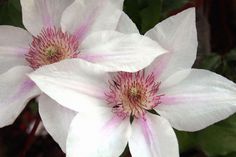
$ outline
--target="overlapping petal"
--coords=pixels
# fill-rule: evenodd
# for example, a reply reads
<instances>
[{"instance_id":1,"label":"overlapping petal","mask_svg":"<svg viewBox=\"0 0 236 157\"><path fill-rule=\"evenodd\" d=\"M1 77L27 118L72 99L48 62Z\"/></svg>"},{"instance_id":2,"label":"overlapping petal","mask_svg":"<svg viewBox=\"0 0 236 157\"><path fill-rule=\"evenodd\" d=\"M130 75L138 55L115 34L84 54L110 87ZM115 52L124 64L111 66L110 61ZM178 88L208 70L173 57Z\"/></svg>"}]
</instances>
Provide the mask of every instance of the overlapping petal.
<instances>
[{"instance_id":1,"label":"overlapping petal","mask_svg":"<svg viewBox=\"0 0 236 157\"><path fill-rule=\"evenodd\" d=\"M133 33L139 33L139 31L137 27L134 23L128 16L127 14L123 12L120 17L119 21L116 28L116 31L123 33L128 33L126 34Z\"/></svg>"},{"instance_id":2,"label":"overlapping petal","mask_svg":"<svg viewBox=\"0 0 236 157\"><path fill-rule=\"evenodd\" d=\"M110 0L110 1L112 4L113 5L118 9L121 10L123 10L123 6L124 0Z\"/></svg>"},{"instance_id":3,"label":"overlapping petal","mask_svg":"<svg viewBox=\"0 0 236 157\"><path fill-rule=\"evenodd\" d=\"M236 111L236 85L231 81L219 75L209 71L205 70L195 69L190 70L192 71L186 70L180 71L174 74L164 82L160 87L160 93L163 93L164 95L161 99L162 103L156 107L156 111L162 116L169 120L172 126L177 129L181 130L190 131L194 131L202 129L218 121L225 119ZM176 82L176 78L181 77L182 74L186 78L179 82ZM188 73L188 75L185 74Z\"/></svg>"},{"instance_id":4,"label":"overlapping petal","mask_svg":"<svg viewBox=\"0 0 236 157\"><path fill-rule=\"evenodd\" d=\"M86 38L81 44L79 58L81 58L91 62L96 63L112 70L113 71L123 71L134 72L140 70L148 65L158 56L166 52L166 50L161 47L158 43L144 36L137 34L125 34L113 31L102 31L93 33Z\"/></svg>"},{"instance_id":5,"label":"overlapping petal","mask_svg":"<svg viewBox=\"0 0 236 157\"><path fill-rule=\"evenodd\" d=\"M71 6L67 8L63 14L61 24L63 31L67 31L77 36L81 39L82 39L88 34L91 32L103 30L115 30L116 27L122 12L120 9L121 5L123 2L119 0L120 1L114 1L114 3L113 4L111 0L76 0Z\"/></svg>"},{"instance_id":6,"label":"overlapping petal","mask_svg":"<svg viewBox=\"0 0 236 157\"><path fill-rule=\"evenodd\" d=\"M76 114L77 113L73 111L66 108L62 106L46 95L45 94L41 94L38 99L39 106L39 110L40 116L42 120L43 124L47 131L60 146L63 151L66 152L66 140L68 135L69 127L72 121Z\"/></svg>"},{"instance_id":7,"label":"overlapping petal","mask_svg":"<svg viewBox=\"0 0 236 157\"><path fill-rule=\"evenodd\" d=\"M13 68L12 68L8 71L0 75L0 109L0 127L4 127L4 126L12 124L21 112L29 100L34 97L38 95L39 95L40 92L36 86L26 75L26 73L28 73L32 71L32 69L28 67L22 66L18 66Z\"/></svg>"},{"instance_id":8,"label":"overlapping petal","mask_svg":"<svg viewBox=\"0 0 236 157\"><path fill-rule=\"evenodd\" d=\"M191 68L196 58L197 48L197 38L195 14L195 8L191 8L186 10L159 23L152 29L145 34L145 35L158 42L163 48L167 49L169 53L164 55L161 57L156 59L156 61L148 68L150 71L154 71L159 78L159 80L164 80L176 71Z\"/></svg>"},{"instance_id":9,"label":"overlapping petal","mask_svg":"<svg viewBox=\"0 0 236 157\"><path fill-rule=\"evenodd\" d=\"M117 117L109 110L104 110L104 112L100 114L95 113L88 115L79 114L73 119L68 136L67 143L67 157L76 157L80 155L84 157L117 157L121 155L125 148L130 134L130 123L128 118L124 120Z\"/></svg>"},{"instance_id":10,"label":"overlapping petal","mask_svg":"<svg viewBox=\"0 0 236 157\"><path fill-rule=\"evenodd\" d=\"M98 112L103 109L107 107L104 97L105 97L104 92L105 92L108 74L101 66L97 65L78 59L68 59L70 60L65 60L58 63L52 64L39 69L29 75L32 80L36 83L41 90L55 100L60 104L73 110L80 112L87 112L89 113L95 110Z\"/></svg>"}]
</instances>

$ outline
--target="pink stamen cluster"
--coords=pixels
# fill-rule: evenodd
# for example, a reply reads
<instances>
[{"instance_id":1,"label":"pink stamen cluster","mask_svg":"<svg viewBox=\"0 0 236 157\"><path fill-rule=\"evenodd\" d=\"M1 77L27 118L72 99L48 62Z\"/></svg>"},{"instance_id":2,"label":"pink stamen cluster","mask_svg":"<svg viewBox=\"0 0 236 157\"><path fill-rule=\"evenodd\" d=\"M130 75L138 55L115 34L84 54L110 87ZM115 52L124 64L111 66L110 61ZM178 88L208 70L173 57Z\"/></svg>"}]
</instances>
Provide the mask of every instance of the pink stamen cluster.
<instances>
[{"instance_id":1,"label":"pink stamen cluster","mask_svg":"<svg viewBox=\"0 0 236 157\"><path fill-rule=\"evenodd\" d=\"M78 50L79 44L78 39L77 37L66 32L62 32L62 30L54 27L52 28L48 27L50 28L44 28L41 32L37 37L33 37L33 41L30 45L30 49L28 53L27 55L26 53L26 59L29 63L32 68L36 69L44 65L52 64L53 63L69 58L74 58L78 57Z\"/></svg>"},{"instance_id":2,"label":"pink stamen cluster","mask_svg":"<svg viewBox=\"0 0 236 157\"><path fill-rule=\"evenodd\" d=\"M144 117L145 114L147 110L151 110L159 104L162 102L160 100L162 95L158 95L157 91L158 92L160 84L159 82L155 82L155 78L153 73L146 75L144 70L135 73L119 72L114 76L112 78L109 82L110 88L109 92L105 93L106 97L106 100L109 105L111 105L113 112L117 114L119 116L124 118L128 116L134 116L135 118Z\"/></svg>"}]
</instances>

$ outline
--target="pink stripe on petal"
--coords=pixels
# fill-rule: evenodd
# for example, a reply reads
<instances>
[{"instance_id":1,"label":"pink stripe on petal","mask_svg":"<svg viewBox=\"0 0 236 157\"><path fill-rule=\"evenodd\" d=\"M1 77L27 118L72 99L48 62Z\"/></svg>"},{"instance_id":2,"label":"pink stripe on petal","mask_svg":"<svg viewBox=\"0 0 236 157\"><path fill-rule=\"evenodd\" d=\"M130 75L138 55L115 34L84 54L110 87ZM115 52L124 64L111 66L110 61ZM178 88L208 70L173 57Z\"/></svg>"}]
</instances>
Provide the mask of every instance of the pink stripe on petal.
<instances>
[{"instance_id":1,"label":"pink stripe on petal","mask_svg":"<svg viewBox=\"0 0 236 157\"><path fill-rule=\"evenodd\" d=\"M160 57L160 60L159 58L156 64L154 63L153 72L156 78L159 78L166 68L169 63L171 56L169 52L168 54L164 54L164 55Z\"/></svg>"},{"instance_id":2,"label":"pink stripe on petal","mask_svg":"<svg viewBox=\"0 0 236 157\"><path fill-rule=\"evenodd\" d=\"M160 148L158 145L159 145L159 141L154 141L155 138L152 136L154 135L148 123L148 118L147 120L144 116L144 118L140 118L139 121L140 122L143 134L144 137L149 147L147 147L151 150L149 150L151 155L154 156L161 156L160 151L161 153ZM154 124L157 125L159 124Z\"/></svg>"},{"instance_id":3,"label":"pink stripe on petal","mask_svg":"<svg viewBox=\"0 0 236 157\"><path fill-rule=\"evenodd\" d=\"M104 57L107 57L107 54L106 56L98 55L100 56L96 55L89 55L85 53L80 53L79 56L79 58L83 59L90 62L96 62L96 61L104 59Z\"/></svg>"},{"instance_id":4,"label":"pink stripe on petal","mask_svg":"<svg viewBox=\"0 0 236 157\"><path fill-rule=\"evenodd\" d=\"M5 56L8 57L6 56L24 57L27 52L28 54L29 48L12 47L8 47L4 46L3 48L3 45L0 49L2 53L1 52L1 56Z\"/></svg>"},{"instance_id":5,"label":"pink stripe on petal","mask_svg":"<svg viewBox=\"0 0 236 157\"><path fill-rule=\"evenodd\" d=\"M25 54L27 54L29 52L30 48L16 48L17 55L20 57L25 56Z\"/></svg>"},{"instance_id":6,"label":"pink stripe on petal","mask_svg":"<svg viewBox=\"0 0 236 157\"><path fill-rule=\"evenodd\" d=\"M152 134L150 129L147 123L147 119L144 118L140 118L139 121L142 127L143 134L148 145L151 145Z\"/></svg>"},{"instance_id":7,"label":"pink stripe on petal","mask_svg":"<svg viewBox=\"0 0 236 157\"><path fill-rule=\"evenodd\" d=\"M70 87L68 87L84 94L98 99L105 100L104 91L99 91L95 89L91 88L90 89L87 85L86 87L83 88L85 89L78 90L78 88Z\"/></svg>"},{"instance_id":8,"label":"pink stripe on petal","mask_svg":"<svg viewBox=\"0 0 236 157\"><path fill-rule=\"evenodd\" d=\"M102 10L103 6L105 5L107 0L98 0L100 1L96 3L98 4L93 8L90 8L91 12L86 16L85 14L85 18L84 22L81 23L83 24L80 24L73 34L77 37L79 41L82 41L90 30L92 26L96 20L96 19L99 15L101 10Z\"/></svg>"},{"instance_id":9,"label":"pink stripe on petal","mask_svg":"<svg viewBox=\"0 0 236 157\"><path fill-rule=\"evenodd\" d=\"M108 134L112 132L112 130L116 129L122 122L124 119L120 117L118 117L118 116L114 114L115 115L111 118L113 119L111 119L107 122L105 126L104 125L101 131L102 131L102 134Z\"/></svg>"},{"instance_id":10,"label":"pink stripe on petal","mask_svg":"<svg viewBox=\"0 0 236 157\"><path fill-rule=\"evenodd\" d=\"M165 96L161 97L161 104L166 105L173 105L182 103L193 102L191 101L204 102L209 101L211 97L215 97L215 95L200 94L198 95L189 95L191 94L187 95L186 94L184 95L179 95L169 96Z\"/></svg>"},{"instance_id":11,"label":"pink stripe on petal","mask_svg":"<svg viewBox=\"0 0 236 157\"><path fill-rule=\"evenodd\" d=\"M181 96L177 97L179 96L167 96L165 95L161 97L161 104L165 104L170 105L174 104L179 101L177 100L180 100L181 98Z\"/></svg>"},{"instance_id":12,"label":"pink stripe on petal","mask_svg":"<svg viewBox=\"0 0 236 157\"><path fill-rule=\"evenodd\" d=\"M47 2L46 2L47 0L39 0L40 9L42 10L41 14L43 22L44 27L53 27L53 22L51 16L50 16L47 4Z\"/></svg>"},{"instance_id":13,"label":"pink stripe on petal","mask_svg":"<svg viewBox=\"0 0 236 157\"><path fill-rule=\"evenodd\" d=\"M59 85L57 86L64 86L62 87L70 89L79 93L81 93L88 96L103 100L105 100L105 98L104 91L99 89L96 89L92 86L86 85L82 85L81 83L73 82L69 83L71 84L67 83L63 83L62 85L62 81L58 84L57 82L50 80L47 81L47 82L55 85L55 86Z\"/></svg>"},{"instance_id":14,"label":"pink stripe on petal","mask_svg":"<svg viewBox=\"0 0 236 157\"><path fill-rule=\"evenodd\" d=\"M19 88L16 92L10 99L11 102L12 100L12 102L19 98L20 97L24 96L26 93L33 89L36 85L34 82L28 79L29 80L26 80L22 83L21 84Z\"/></svg>"},{"instance_id":15,"label":"pink stripe on petal","mask_svg":"<svg viewBox=\"0 0 236 157\"><path fill-rule=\"evenodd\" d=\"M90 30L93 23L94 23L96 16L96 10L95 10L90 14L92 15L90 15L86 18L85 19L83 23L77 28L73 34L74 35L75 35L80 42L82 41Z\"/></svg>"},{"instance_id":16,"label":"pink stripe on petal","mask_svg":"<svg viewBox=\"0 0 236 157\"><path fill-rule=\"evenodd\" d=\"M84 52L80 53L78 57L87 61L92 62L96 62L103 61L104 59L108 60L110 58L112 60L116 59L114 58L119 59L127 55L127 56L131 55L127 53L126 54L122 53L124 54L107 54L107 52L103 53L105 52L97 52L95 53L100 55L92 55L88 54L91 52L85 52L83 53Z\"/></svg>"},{"instance_id":17,"label":"pink stripe on petal","mask_svg":"<svg viewBox=\"0 0 236 157\"><path fill-rule=\"evenodd\" d=\"M6 105L11 104L18 100L21 100L22 98L23 97L29 92L36 86L35 83L28 79L29 80L26 80L19 85L19 87L14 94L9 96L9 97L4 100L6 101L1 102L1 105L4 105L2 104Z\"/></svg>"}]
</instances>

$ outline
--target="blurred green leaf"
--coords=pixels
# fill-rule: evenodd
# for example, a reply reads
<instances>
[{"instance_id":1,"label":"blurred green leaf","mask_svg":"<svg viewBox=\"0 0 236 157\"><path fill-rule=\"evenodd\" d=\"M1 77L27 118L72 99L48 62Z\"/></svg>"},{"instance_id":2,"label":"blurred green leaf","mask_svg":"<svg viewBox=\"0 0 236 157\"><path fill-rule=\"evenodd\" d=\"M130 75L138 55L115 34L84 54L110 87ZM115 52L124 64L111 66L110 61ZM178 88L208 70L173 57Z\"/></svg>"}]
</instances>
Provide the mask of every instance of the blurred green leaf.
<instances>
[{"instance_id":1,"label":"blurred green leaf","mask_svg":"<svg viewBox=\"0 0 236 157\"><path fill-rule=\"evenodd\" d=\"M219 157L236 157L236 152L232 153L231 153L227 155L221 156L216 156Z\"/></svg>"},{"instance_id":2,"label":"blurred green leaf","mask_svg":"<svg viewBox=\"0 0 236 157\"><path fill-rule=\"evenodd\" d=\"M166 18L171 11L181 8L183 6L185 6L183 5L187 3L191 0L163 0L163 5L162 14L162 18Z\"/></svg>"},{"instance_id":3,"label":"blurred green leaf","mask_svg":"<svg viewBox=\"0 0 236 157\"><path fill-rule=\"evenodd\" d=\"M124 3L124 10L126 13L132 20L137 26L140 31L141 28L141 18L139 14L140 9L144 4L141 3L144 1L140 0L126 0Z\"/></svg>"},{"instance_id":4,"label":"blurred green leaf","mask_svg":"<svg viewBox=\"0 0 236 157\"><path fill-rule=\"evenodd\" d=\"M160 21L162 6L163 0L147 0L148 5L147 6L147 7L142 10L141 9L140 15L142 20L141 27L141 31L143 34L147 31L153 27Z\"/></svg>"},{"instance_id":5,"label":"blurred green leaf","mask_svg":"<svg viewBox=\"0 0 236 157\"><path fill-rule=\"evenodd\" d=\"M179 145L180 153L188 151L194 148L195 146L196 148L196 135L194 133L179 131L175 130L175 132L177 136Z\"/></svg>"},{"instance_id":6,"label":"blurred green leaf","mask_svg":"<svg viewBox=\"0 0 236 157\"><path fill-rule=\"evenodd\" d=\"M221 56L217 54L213 53L212 52L209 56L205 56L202 60L200 67L206 69L214 71L215 70L220 66L221 62Z\"/></svg>"},{"instance_id":7,"label":"blurred green leaf","mask_svg":"<svg viewBox=\"0 0 236 157\"><path fill-rule=\"evenodd\" d=\"M224 57L229 61L236 61L236 49L231 50L228 54L227 52L227 55Z\"/></svg>"},{"instance_id":8,"label":"blurred green leaf","mask_svg":"<svg viewBox=\"0 0 236 157\"><path fill-rule=\"evenodd\" d=\"M201 59L200 68L207 69L215 72L226 77L231 80L236 81L236 50L234 49L224 55L217 54L215 53L211 53L211 54L207 56L203 56L205 57Z\"/></svg>"},{"instance_id":9,"label":"blurred green leaf","mask_svg":"<svg viewBox=\"0 0 236 157\"><path fill-rule=\"evenodd\" d=\"M21 12L21 7L20 0L9 0L9 2L8 3L13 6L14 6L14 8L20 12Z\"/></svg>"},{"instance_id":10,"label":"blurred green leaf","mask_svg":"<svg viewBox=\"0 0 236 157\"><path fill-rule=\"evenodd\" d=\"M150 29L156 25L160 20L161 15L162 1L164 0L126 0L124 4L124 10L134 22L137 26L141 33L142 34L143 34Z\"/></svg>"},{"instance_id":11,"label":"blurred green leaf","mask_svg":"<svg viewBox=\"0 0 236 157\"><path fill-rule=\"evenodd\" d=\"M168 16L171 11L181 8L185 3L189 2L189 0L181 0L177 1L171 0L125 0L124 6L124 10L137 26L141 33L142 34L149 30L162 20Z\"/></svg>"},{"instance_id":12,"label":"blurred green leaf","mask_svg":"<svg viewBox=\"0 0 236 157\"><path fill-rule=\"evenodd\" d=\"M213 157L221 155L228 155L229 153L236 152L236 115L234 115L224 121L220 122L209 127L197 133L197 139L201 149L202 149L204 153L208 155L209 157Z\"/></svg>"},{"instance_id":13,"label":"blurred green leaf","mask_svg":"<svg viewBox=\"0 0 236 157\"><path fill-rule=\"evenodd\" d=\"M8 17L7 12L8 14L7 8L8 10L7 5L7 3L3 3L5 4L0 5L0 18L1 16L0 20L0 24L4 24L4 22L8 20L7 17Z\"/></svg>"},{"instance_id":14,"label":"blurred green leaf","mask_svg":"<svg viewBox=\"0 0 236 157\"><path fill-rule=\"evenodd\" d=\"M224 59L227 64L227 67L225 68L228 68L225 75L229 78L234 81L236 81L236 65L235 67L236 63L236 49L234 49L232 50L224 56Z\"/></svg>"},{"instance_id":15,"label":"blurred green leaf","mask_svg":"<svg viewBox=\"0 0 236 157\"><path fill-rule=\"evenodd\" d=\"M21 9L20 5L20 1L18 0L10 0L0 6L0 24L3 25L11 25L21 27L23 28L22 19Z\"/></svg>"}]
</instances>

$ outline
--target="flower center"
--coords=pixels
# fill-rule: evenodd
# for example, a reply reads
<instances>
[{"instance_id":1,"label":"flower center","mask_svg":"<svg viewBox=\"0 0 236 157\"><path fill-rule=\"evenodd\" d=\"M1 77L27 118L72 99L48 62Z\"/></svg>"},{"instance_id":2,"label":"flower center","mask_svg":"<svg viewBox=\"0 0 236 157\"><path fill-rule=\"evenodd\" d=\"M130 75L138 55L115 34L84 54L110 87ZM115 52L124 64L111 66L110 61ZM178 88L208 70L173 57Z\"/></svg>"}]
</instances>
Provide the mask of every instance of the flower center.
<instances>
[{"instance_id":1,"label":"flower center","mask_svg":"<svg viewBox=\"0 0 236 157\"><path fill-rule=\"evenodd\" d=\"M28 62L33 69L36 69L44 65L46 65L61 61L61 60L70 58L74 58L78 57L78 51L79 43L77 37L66 32L62 32L62 30L54 27L55 28L46 28L42 30L40 34L36 37L33 37L33 41L30 45L30 49L28 53L28 54L25 55Z\"/></svg>"},{"instance_id":2,"label":"flower center","mask_svg":"<svg viewBox=\"0 0 236 157\"><path fill-rule=\"evenodd\" d=\"M144 70L134 73L120 72L113 76L111 80L108 81L110 86L109 91L105 93L107 103L112 107L112 111L118 115L119 116L124 118L128 116L133 116L137 118L142 117L144 116L147 110L151 110L159 104L161 104L160 99L162 95L158 95L158 93L157 93L159 89L160 83L155 81L153 73L146 75Z\"/></svg>"}]
</instances>

